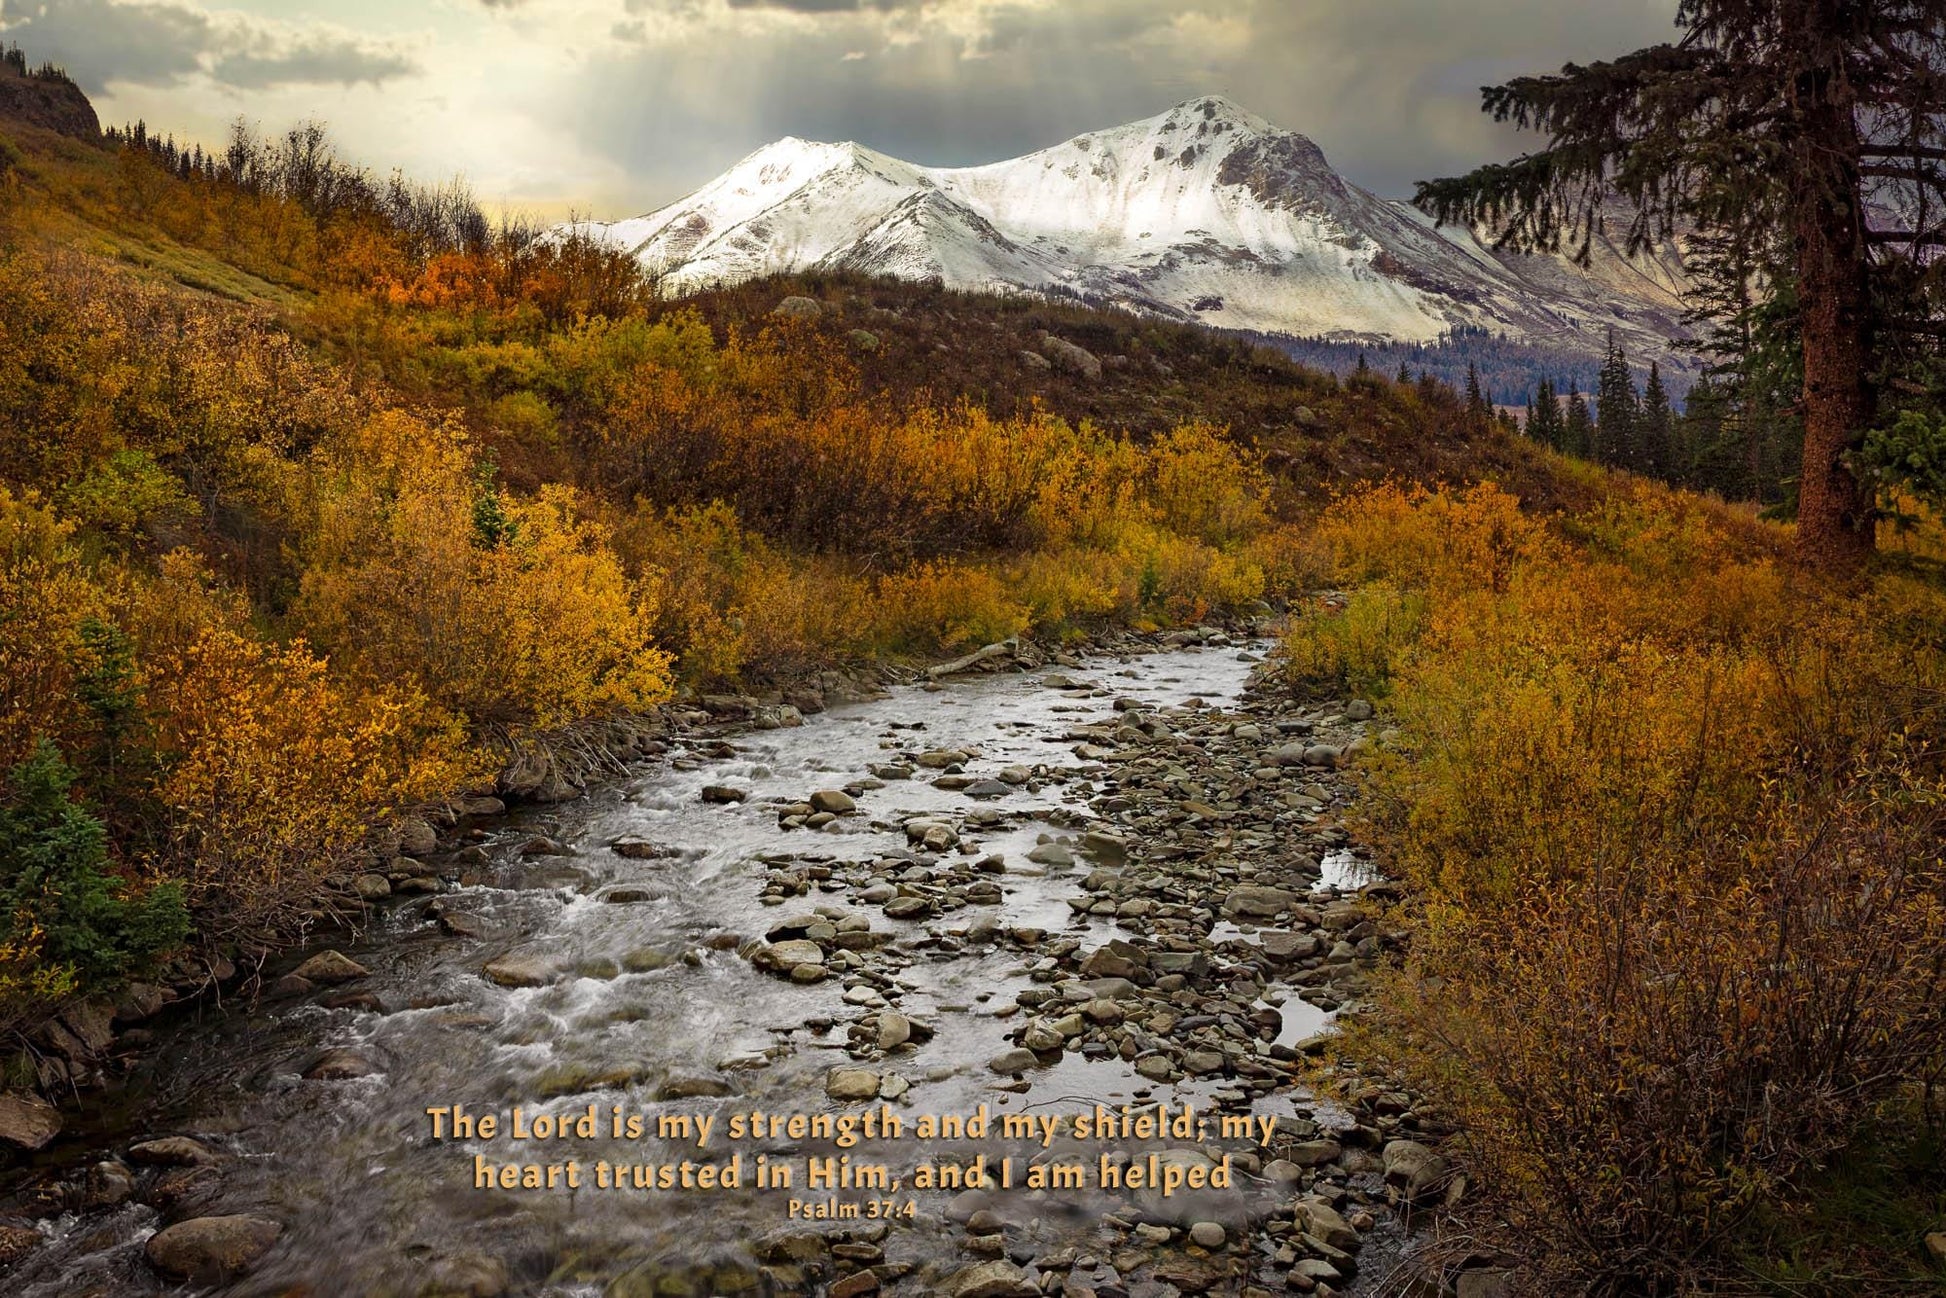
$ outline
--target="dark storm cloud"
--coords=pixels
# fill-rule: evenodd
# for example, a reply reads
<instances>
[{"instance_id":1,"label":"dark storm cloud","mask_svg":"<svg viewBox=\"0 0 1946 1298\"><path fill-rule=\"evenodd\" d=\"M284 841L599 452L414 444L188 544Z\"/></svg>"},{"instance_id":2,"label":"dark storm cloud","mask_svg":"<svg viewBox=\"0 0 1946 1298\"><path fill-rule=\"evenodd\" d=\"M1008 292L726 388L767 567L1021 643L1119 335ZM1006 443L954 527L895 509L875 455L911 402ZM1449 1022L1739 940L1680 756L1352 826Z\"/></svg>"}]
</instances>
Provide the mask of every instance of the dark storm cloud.
<instances>
[{"instance_id":1,"label":"dark storm cloud","mask_svg":"<svg viewBox=\"0 0 1946 1298\"><path fill-rule=\"evenodd\" d=\"M0 0L0 31L32 50L33 57L62 64L89 93L102 93L111 82L153 86L174 85L205 71L221 84L251 90L294 84L375 84L407 75L417 69L414 61L395 48L350 33L320 28L290 28L234 14L219 19L200 7L163 0L45 0L31 5Z\"/></svg>"}]
</instances>

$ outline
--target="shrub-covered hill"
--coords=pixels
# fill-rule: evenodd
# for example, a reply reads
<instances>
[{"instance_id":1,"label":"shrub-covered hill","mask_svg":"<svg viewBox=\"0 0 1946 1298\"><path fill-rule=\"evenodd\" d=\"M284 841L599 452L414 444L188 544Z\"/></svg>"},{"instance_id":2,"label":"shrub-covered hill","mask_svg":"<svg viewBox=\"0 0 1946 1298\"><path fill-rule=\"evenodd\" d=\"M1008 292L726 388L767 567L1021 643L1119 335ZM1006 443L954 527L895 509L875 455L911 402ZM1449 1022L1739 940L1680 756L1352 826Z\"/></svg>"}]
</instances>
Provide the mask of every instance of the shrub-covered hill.
<instances>
[{"instance_id":1,"label":"shrub-covered hill","mask_svg":"<svg viewBox=\"0 0 1946 1298\"><path fill-rule=\"evenodd\" d=\"M1517 435L1469 421L1449 384L1398 386L1377 376L1342 380L1300 364L1274 348L1229 333L1026 296L958 293L930 284L847 275L778 277L707 291L656 311L694 310L719 330L760 328L786 297L803 296L820 304L814 328L843 342L865 388L905 404L965 398L1003 417L1042 408L1073 422L1088 421L1146 436L1194 419L1223 425L1237 441L1259 451L1297 499L1314 499L1346 483L1386 479L1463 482L1493 478L1539 506L1566 502L1577 490ZM1064 363L1062 342L1090 353Z\"/></svg>"},{"instance_id":2,"label":"shrub-covered hill","mask_svg":"<svg viewBox=\"0 0 1946 1298\"><path fill-rule=\"evenodd\" d=\"M374 828L407 806L488 784L510 750L691 688L766 682L844 661L940 655L1026 631L1059 638L1109 624L1163 627L1288 599L1314 582L1299 523L1338 485L1377 477L1493 479L1539 502L1565 499L1574 475L1441 387L1332 379L1215 336L1120 315L859 280L755 284L682 302L658 301L625 256L487 221L461 190L374 180L307 128L270 141L242 134L219 156L132 129L91 143L18 117L0 121L0 803L14 846L0 847L0 881L34 878L51 843L97 844L60 857L77 877L16 907L0 942L0 1027L137 972L191 922L200 942L255 943L307 921Z\"/></svg>"}]
</instances>

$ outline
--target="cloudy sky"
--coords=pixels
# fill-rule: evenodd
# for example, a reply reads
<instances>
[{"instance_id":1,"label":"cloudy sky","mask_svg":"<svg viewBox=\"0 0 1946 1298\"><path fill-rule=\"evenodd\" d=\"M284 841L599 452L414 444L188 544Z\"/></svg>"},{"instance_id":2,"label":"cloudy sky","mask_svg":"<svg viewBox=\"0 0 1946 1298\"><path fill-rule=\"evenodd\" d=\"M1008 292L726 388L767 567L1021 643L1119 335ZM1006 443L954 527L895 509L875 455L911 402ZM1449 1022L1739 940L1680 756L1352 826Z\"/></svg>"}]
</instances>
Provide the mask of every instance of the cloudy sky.
<instances>
[{"instance_id":1,"label":"cloudy sky","mask_svg":"<svg viewBox=\"0 0 1946 1298\"><path fill-rule=\"evenodd\" d=\"M1150 115L1193 95L1219 93L1316 140L1351 179L1387 195L1407 193L1413 180L1515 153L1522 144L1478 113L1478 86L1507 76L1620 53L1670 37L1676 0L334 0L0 0L0 38L65 66L91 95L105 124L140 118L179 137L218 141L239 114L272 129L308 117L326 121L348 154L383 171L398 167L425 180L464 174L485 201L543 214L630 215L680 196L778 136L859 141L915 162L956 166L1018 155L1083 132Z\"/></svg>"}]
</instances>

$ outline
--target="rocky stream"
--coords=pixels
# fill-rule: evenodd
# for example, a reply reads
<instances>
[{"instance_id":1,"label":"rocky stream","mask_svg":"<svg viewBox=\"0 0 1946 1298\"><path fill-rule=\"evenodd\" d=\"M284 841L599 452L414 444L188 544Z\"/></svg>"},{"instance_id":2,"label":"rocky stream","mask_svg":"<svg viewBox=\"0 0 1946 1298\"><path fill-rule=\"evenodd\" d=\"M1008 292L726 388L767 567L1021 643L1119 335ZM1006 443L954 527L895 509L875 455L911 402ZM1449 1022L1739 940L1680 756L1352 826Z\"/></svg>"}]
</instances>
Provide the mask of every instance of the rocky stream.
<instances>
[{"instance_id":1,"label":"rocky stream","mask_svg":"<svg viewBox=\"0 0 1946 1298\"><path fill-rule=\"evenodd\" d=\"M1325 1100L1309 1090L1312 1057L1392 944L1382 914L1391 889L1360 859L1341 822L1350 796L1343 765L1376 723L1364 701L1300 702L1259 669L1270 643L1251 631L1205 630L1109 643L1083 659L998 650L939 681L911 672L857 683L833 677L786 702L733 698L665 709L627 774L572 800L505 811L487 799L407 830L357 886L371 906L355 932L339 932L219 996L176 1007L124 1000L121 1041L136 1045L126 1076L0 1181L0 1291L26 1298L172 1293L374 1295L938 1294L953 1298L1405 1293L1406 1207L1459 1192L1410 1096L1357 1082ZM596 1107L679 1114L1063 1113L1162 1104L1212 1118L1192 1139L825 1145L782 1133L743 1145L745 1160L825 1153L884 1163L908 1181L917 1161L1122 1159L1234 1171L1229 1187L1177 1192L1002 1188L899 1192L915 1211L879 1219L792 1220L781 1193L475 1189L474 1158L546 1157L429 1135L428 1107L568 1116ZM698 1157L695 1144L653 1136L583 1143L577 1153L634 1165ZM1269 1141L1213 1139L1216 1118L1278 1118Z\"/></svg>"}]
</instances>

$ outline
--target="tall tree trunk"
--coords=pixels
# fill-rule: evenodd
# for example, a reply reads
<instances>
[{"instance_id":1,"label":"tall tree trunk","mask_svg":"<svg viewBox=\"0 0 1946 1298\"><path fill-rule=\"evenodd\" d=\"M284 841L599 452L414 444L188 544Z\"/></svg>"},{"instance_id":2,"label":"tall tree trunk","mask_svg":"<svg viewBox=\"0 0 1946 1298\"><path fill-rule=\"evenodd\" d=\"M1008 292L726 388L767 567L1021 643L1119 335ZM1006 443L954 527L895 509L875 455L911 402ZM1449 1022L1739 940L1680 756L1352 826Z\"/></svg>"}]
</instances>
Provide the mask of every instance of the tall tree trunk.
<instances>
[{"instance_id":1,"label":"tall tree trunk","mask_svg":"<svg viewBox=\"0 0 1946 1298\"><path fill-rule=\"evenodd\" d=\"M1795 188L1794 247L1799 283L1802 334L1804 438L1798 513L1798 549L1806 565L1840 573L1857 568L1874 550L1873 504L1844 460L1872 419L1873 400L1868 373L1870 353L1865 227L1860 196L1859 141L1852 90L1838 71L1812 66L1794 80L1797 135L1792 142ZM1819 32L1824 2L1810 0L1807 49L1816 49L1830 39L1829 27Z\"/></svg>"}]
</instances>

